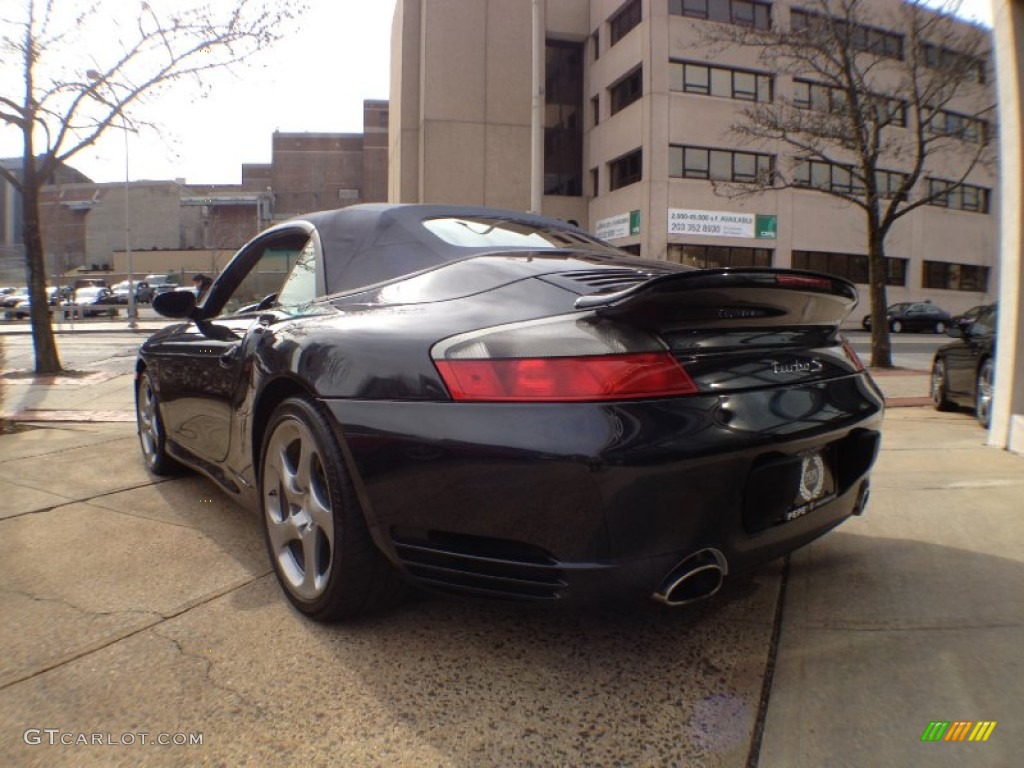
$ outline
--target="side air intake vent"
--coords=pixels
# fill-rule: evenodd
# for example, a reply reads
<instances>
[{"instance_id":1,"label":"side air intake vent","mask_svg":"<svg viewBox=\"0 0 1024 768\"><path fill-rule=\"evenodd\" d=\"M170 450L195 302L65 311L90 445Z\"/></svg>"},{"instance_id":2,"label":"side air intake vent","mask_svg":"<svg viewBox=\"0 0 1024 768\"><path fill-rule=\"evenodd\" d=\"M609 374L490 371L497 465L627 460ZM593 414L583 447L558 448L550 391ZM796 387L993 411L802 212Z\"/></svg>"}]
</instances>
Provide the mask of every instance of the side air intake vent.
<instances>
[{"instance_id":1,"label":"side air intake vent","mask_svg":"<svg viewBox=\"0 0 1024 768\"><path fill-rule=\"evenodd\" d=\"M580 294L598 294L618 292L645 282L660 275L675 271L672 267L661 268L657 266L643 269L627 268L606 268L588 269L543 276L543 280Z\"/></svg>"},{"instance_id":2,"label":"side air intake vent","mask_svg":"<svg viewBox=\"0 0 1024 768\"><path fill-rule=\"evenodd\" d=\"M543 550L520 542L432 531L415 531L407 529L393 529L392 540L401 562L407 572L425 587L448 592L518 600L550 600L559 598L567 585L557 560Z\"/></svg>"}]
</instances>

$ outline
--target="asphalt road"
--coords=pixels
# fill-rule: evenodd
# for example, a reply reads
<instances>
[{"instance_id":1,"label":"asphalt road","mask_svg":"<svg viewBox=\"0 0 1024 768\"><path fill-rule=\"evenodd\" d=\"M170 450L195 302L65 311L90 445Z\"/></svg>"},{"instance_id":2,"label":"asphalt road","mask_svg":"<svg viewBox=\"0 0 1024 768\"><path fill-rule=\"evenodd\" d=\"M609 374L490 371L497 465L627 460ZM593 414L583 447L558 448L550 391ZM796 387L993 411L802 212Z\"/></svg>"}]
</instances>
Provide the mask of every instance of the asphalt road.
<instances>
[{"instance_id":1,"label":"asphalt road","mask_svg":"<svg viewBox=\"0 0 1024 768\"><path fill-rule=\"evenodd\" d=\"M923 333L911 333L907 334L890 334L893 365L899 368L925 371L930 370L933 354L937 348L955 340L943 334ZM846 335L854 349L865 365L870 365L871 349L870 334L867 332L859 331L847 331Z\"/></svg>"}]
</instances>

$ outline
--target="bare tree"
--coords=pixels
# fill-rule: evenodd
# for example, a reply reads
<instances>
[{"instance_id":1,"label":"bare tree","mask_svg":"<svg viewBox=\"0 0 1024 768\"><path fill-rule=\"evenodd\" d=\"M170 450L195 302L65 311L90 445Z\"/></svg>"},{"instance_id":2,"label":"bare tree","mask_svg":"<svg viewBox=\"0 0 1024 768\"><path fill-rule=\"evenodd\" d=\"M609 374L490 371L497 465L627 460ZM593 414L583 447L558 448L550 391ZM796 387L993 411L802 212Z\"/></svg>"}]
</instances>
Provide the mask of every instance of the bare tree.
<instances>
[{"instance_id":1,"label":"bare tree","mask_svg":"<svg viewBox=\"0 0 1024 768\"><path fill-rule=\"evenodd\" d=\"M5 71L0 82L0 120L20 132L23 142L21 173L0 167L0 174L20 193L23 203L23 238L37 373L59 373L62 369L53 334L47 299L44 253L39 210L39 193L63 163L94 143L109 129L134 130L147 123L141 116L140 103L178 83L204 88L204 74L245 60L279 38L283 24L299 10L294 4L282 11L276 3L264 4L258 0L230 0L214 8L207 6L185 7L183 3L154 3L96 2L84 5L74 0L24 0L16 17L13 5L5 5L0 22L0 45Z\"/></svg>"},{"instance_id":2,"label":"bare tree","mask_svg":"<svg viewBox=\"0 0 1024 768\"><path fill-rule=\"evenodd\" d=\"M950 3L937 10L912 1L893 7L864 0L805 0L766 30L715 24L704 36L710 47L739 46L754 49L765 68L792 79L780 83L775 100L746 108L732 131L754 142L774 143L790 151L769 177L752 186L718 184L715 190L730 197L755 194L770 188L800 187L836 197L863 211L866 225L872 334L871 366L892 367L888 323L886 238L898 220L924 205L948 205L952 197L980 210L988 201L976 199L982 192L967 181L974 170L994 163L992 124L994 105L988 89L990 41L986 31L951 18L960 3Z\"/></svg>"}]
</instances>

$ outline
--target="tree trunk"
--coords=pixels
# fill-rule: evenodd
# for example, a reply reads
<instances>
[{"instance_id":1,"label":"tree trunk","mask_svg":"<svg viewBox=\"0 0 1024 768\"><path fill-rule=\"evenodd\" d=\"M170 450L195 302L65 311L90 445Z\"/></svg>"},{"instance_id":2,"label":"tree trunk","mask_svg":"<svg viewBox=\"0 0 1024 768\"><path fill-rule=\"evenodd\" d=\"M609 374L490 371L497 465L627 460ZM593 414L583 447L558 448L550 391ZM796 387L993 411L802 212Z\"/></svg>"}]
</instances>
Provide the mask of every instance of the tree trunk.
<instances>
[{"instance_id":1,"label":"tree trunk","mask_svg":"<svg viewBox=\"0 0 1024 768\"><path fill-rule=\"evenodd\" d=\"M46 287L46 277L45 262L39 215L39 188L35 158L26 152L23 171L24 183L22 195L23 209L23 240L25 251L27 284L31 306L30 313L35 359L35 373L40 374L59 374L62 369L54 336ZM30 143L26 148L31 151Z\"/></svg>"},{"instance_id":2,"label":"tree trunk","mask_svg":"<svg viewBox=\"0 0 1024 768\"><path fill-rule=\"evenodd\" d=\"M881 231L876 221L869 216L869 275L870 287L869 294L871 305L870 315L871 319L871 357L870 366L874 368L892 368L890 331L887 318L887 268L884 243L885 233Z\"/></svg>"}]
</instances>

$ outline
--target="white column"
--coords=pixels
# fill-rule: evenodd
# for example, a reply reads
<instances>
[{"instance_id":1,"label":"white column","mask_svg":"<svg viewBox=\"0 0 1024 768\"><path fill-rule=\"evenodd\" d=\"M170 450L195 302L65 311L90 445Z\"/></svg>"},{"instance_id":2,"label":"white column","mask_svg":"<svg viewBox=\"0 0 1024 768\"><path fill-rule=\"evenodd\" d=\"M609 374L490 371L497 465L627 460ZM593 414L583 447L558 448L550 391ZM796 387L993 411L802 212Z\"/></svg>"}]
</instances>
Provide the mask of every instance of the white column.
<instances>
[{"instance_id":1,"label":"white column","mask_svg":"<svg viewBox=\"0 0 1024 768\"><path fill-rule=\"evenodd\" d=\"M1024 26L1024 2L1020 0L993 0L994 40L1000 119L1000 245L998 342L995 375L995 392L992 421L988 439L989 444L1024 454L1024 314L1021 303L1024 292L1024 272L1021 265L1024 248L1024 190L1020 181L1024 176Z\"/></svg>"}]
</instances>

